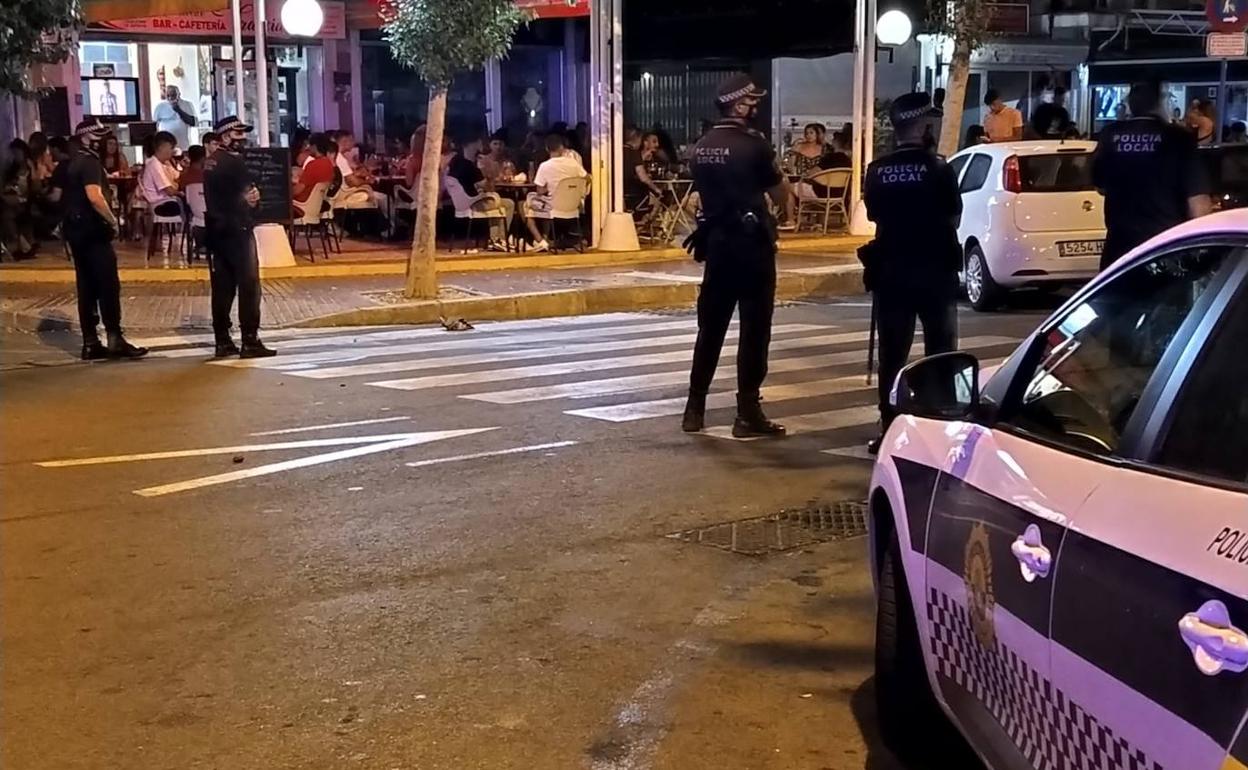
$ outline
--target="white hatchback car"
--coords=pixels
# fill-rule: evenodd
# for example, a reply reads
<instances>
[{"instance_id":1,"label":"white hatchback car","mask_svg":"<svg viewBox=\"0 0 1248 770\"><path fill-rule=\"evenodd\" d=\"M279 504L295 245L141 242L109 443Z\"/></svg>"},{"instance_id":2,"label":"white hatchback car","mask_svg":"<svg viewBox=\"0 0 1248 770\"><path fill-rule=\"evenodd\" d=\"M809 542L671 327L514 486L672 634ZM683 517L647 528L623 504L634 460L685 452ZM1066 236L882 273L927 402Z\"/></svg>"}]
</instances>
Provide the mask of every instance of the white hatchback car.
<instances>
[{"instance_id":1,"label":"white hatchback car","mask_svg":"<svg viewBox=\"0 0 1248 770\"><path fill-rule=\"evenodd\" d=\"M883 440L869 490L871 555L878 594L875 680L882 727L891 745L938 759L945 714L993 770L1072 768L1128 770L1221 770L1248 766L1248 500L1248 357L1240 346L1248 337L1248 209L1213 214L1175 227L1141 246L1079 291L1036 330L981 386L976 358L960 351L921 360L900 372L891 395L900 413Z\"/></svg>"},{"instance_id":2,"label":"white hatchback car","mask_svg":"<svg viewBox=\"0 0 1248 770\"><path fill-rule=\"evenodd\" d=\"M958 235L965 252L964 285L973 308L986 311L998 305L1008 290L1028 286L1058 286L1086 281L1097 273L1105 236L1103 200L1092 184L1091 163L1095 142L1045 140L981 145L965 149L948 160L958 179L964 208Z\"/></svg>"}]
</instances>

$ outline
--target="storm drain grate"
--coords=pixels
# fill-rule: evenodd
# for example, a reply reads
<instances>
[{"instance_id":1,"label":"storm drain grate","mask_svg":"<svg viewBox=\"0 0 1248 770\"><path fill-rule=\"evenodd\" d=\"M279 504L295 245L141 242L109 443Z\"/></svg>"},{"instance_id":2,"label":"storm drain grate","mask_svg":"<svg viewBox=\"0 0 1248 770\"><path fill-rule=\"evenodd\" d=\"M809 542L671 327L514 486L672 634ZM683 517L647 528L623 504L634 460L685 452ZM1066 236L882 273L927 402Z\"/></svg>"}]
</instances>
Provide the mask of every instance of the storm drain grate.
<instances>
[{"instance_id":1,"label":"storm drain grate","mask_svg":"<svg viewBox=\"0 0 1248 770\"><path fill-rule=\"evenodd\" d=\"M814 544L842 540L866 535L866 503L861 501L839 501L834 503L815 503L800 509L789 509L770 515L720 523L705 527L668 534L668 538L683 542L710 546L735 553L754 556L761 556L800 548Z\"/></svg>"}]
</instances>

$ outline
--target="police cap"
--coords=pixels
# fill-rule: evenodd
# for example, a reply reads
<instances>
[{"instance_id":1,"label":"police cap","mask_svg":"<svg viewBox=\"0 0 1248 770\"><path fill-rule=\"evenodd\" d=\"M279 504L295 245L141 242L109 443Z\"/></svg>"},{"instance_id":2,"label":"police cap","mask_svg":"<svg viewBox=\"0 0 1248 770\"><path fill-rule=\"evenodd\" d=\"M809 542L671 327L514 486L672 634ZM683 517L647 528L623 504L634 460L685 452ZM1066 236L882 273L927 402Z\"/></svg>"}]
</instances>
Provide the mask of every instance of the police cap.
<instances>
[{"instance_id":1,"label":"police cap","mask_svg":"<svg viewBox=\"0 0 1248 770\"><path fill-rule=\"evenodd\" d=\"M761 99L767 95L767 91L758 87L749 74L739 73L729 77L720 84L716 99L716 103L721 106L727 106L745 98Z\"/></svg>"},{"instance_id":2,"label":"police cap","mask_svg":"<svg viewBox=\"0 0 1248 770\"><path fill-rule=\"evenodd\" d=\"M254 127L241 121L237 116L231 115L218 120L214 126L214 133L220 135L231 131L238 130L250 133Z\"/></svg>"},{"instance_id":3,"label":"police cap","mask_svg":"<svg viewBox=\"0 0 1248 770\"><path fill-rule=\"evenodd\" d=\"M97 117L88 117L78 123L74 133L75 137L81 140L90 141L101 139L114 132L110 127L104 124Z\"/></svg>"},{"instance_id":4,"label":"police cap","mask_svg":"<svg viewBox=\"0 0 1248 770\"><path fill-rule=\"evenodd\" d=\"M924 92L906 93L898 97L892 103L890 109L890 120L895 130L911 125L917 121L927 118L939 117L943 114L940 110L932 107L930 96Z\"/></svg>"}]
</instances>

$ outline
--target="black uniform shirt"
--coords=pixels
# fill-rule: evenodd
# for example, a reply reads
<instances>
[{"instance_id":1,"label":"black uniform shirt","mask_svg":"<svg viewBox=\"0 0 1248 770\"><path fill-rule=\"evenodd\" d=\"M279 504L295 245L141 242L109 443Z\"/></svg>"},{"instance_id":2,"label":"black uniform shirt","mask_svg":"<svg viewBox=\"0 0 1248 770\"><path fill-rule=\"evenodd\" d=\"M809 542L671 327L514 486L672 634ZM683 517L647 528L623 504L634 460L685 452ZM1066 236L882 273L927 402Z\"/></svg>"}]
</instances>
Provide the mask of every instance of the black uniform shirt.
<instances>
[{"instance_id":1,"label":"black uniform shirt","mask_svg":"<svg viewBox=\"0 0 1248 770\"><path fill-rule=\"evenodd\" d=\"M695 187L700 193L704 216L711 221L737 222L745 212L752 212L762 220L769 212L764 193L781 181L772 150L763 135L734 120L725 120L716 124L694 147L690 164Z\"/></svg>"},{"instance_id":2,"label":"black uniform shirt","mask_svg":"<svg viewBox=\"0 0 1248 770\"><path fill-rule=\"evenodd\" d=\"M885 264L881 266L883 272L895 275L903 271L915 277L956 273L960 265L960 251L956 232L958 219L962 212L962 202L954 172L942 158L918 145L903 145L894 152L876 159L868 166L864 181L864 200L869 218L876 223L875 243Z\"/></svg>"},{"instance_id":3,"label":"black uniform shirt","mask_svg":"<svg viewBox=\"0 0 1248 770\"><path fill-rule=\"evenodd\" d=\"M1182 128L1168 123L1157 117L1141 117L1115 123L1107 127L1101 134L1093 160L1093 181L1105 196L1106 252L1119 256L1155 235L1189 218L1188 198L1211 192L1206 169L1200 160L1194 135Z\"/></svg>"},{"instance_id":4,"label":"black uniform shirt","mask_svg":"<svg viewBox=\"0 0 1248 770\"><path fill-rule=\"evenodd\" d=\"M253 225L253 209L244 199L244 195L253 182L249 171L240 155L220 148L205 161L204 172L204 189L206 208L206 223L210 228L223 229L250 229Z\"/></svg>"},{"instance_id":5,"label":"black uniform shirt","mask_svg":"<svg viewBox=\"0 0 1248 770\"><path fill-rule=\"evenodd\" d=\"M102 163L94 153L88 150L81 150L72 153L69 159L61 162L64 167L62 204L68 236L74 237L78 236L91 237L96 235L94 228L104 226L104 221L87 197L86 187L90 185L100 186L107 201L111 204L111 189L107 182Z\"/></svg>"}]
</instances>

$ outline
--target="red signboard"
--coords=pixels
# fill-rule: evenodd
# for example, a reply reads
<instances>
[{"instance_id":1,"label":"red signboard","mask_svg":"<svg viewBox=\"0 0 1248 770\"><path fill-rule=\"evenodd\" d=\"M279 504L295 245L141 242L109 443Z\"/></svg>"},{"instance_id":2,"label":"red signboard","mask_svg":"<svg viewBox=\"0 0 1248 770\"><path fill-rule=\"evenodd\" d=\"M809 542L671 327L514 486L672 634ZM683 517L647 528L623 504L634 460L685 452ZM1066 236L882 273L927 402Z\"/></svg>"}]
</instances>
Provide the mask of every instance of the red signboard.
<instances>
[{"instance_id":1,"label":"red signboard","mask_svg":"<svg viewBox=\"0 0 1248 770\"><path fill-rule=\"evenodd\" d=\"M529 10L539 19L554 18L567 18L585 16L590 14L589 0L515 0L517 6Z\"/></svg>"},{"instance_id":2,"label":"red signboard","mask_svg":"<svg viewBox=\"0 0 1248 770\"><path fill-rule=\"evenodd\" d=\"M1211 31L1229 33L1241 32L1248 28L1248 0L1206 0L1206 15L1210 23Z\"/></svg>"},{"instance_id":3,"label":"red signboard","mask_svg":"<svg viewBox=\"0 0 1248 770\"><path fill-rule=\"evenodd\" d=\"M997 35L1008 36L1012 35L1025 36L1029 34L1030 20L1030 7L1028 3L986 3L984 7L987 14L986 28L988 32Z\"/></svg>"},{"instance_id":4,"label":"red signboard","mask_svg":"<svg viewBox=\"0 0 1248 770\"><path fill-rule=\"evenodd\" d=\"M216 37L228 37L233 35L232 13L228 10L207 12L195 12L168 16L137 18L91 23L89 29L121 32L136 35ZM322 39L346 39L345 9L343 3L323 0L321 4L325 16L322 26L316 37ZM289 39L293 38L282 25L279 16L280 4L266 3L266 36L272 39ZM253 3L249 0L243 0L241 12L243 34L253 36L255 28Z\"/></svg>"}]
</instances>

